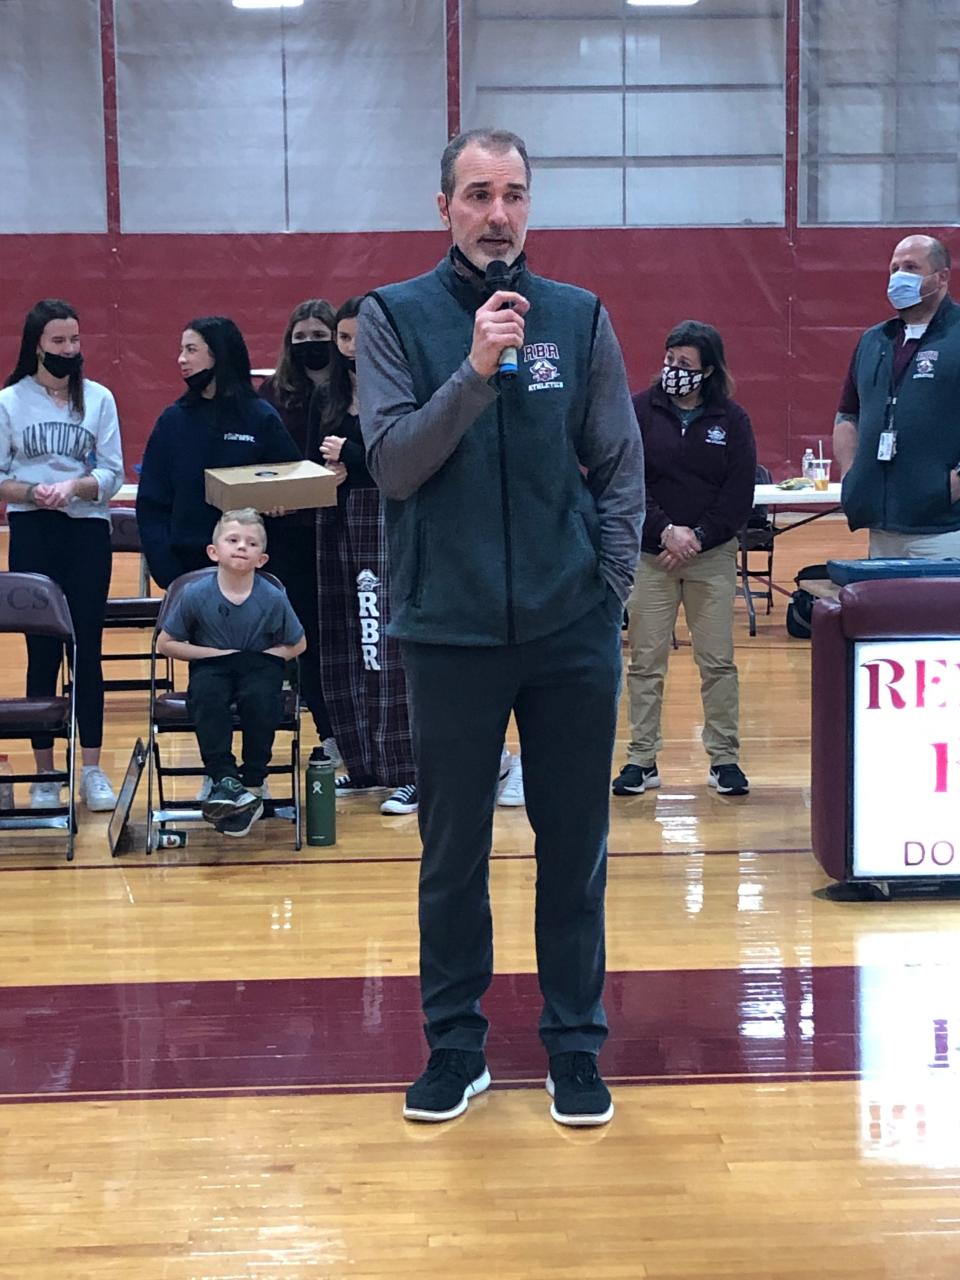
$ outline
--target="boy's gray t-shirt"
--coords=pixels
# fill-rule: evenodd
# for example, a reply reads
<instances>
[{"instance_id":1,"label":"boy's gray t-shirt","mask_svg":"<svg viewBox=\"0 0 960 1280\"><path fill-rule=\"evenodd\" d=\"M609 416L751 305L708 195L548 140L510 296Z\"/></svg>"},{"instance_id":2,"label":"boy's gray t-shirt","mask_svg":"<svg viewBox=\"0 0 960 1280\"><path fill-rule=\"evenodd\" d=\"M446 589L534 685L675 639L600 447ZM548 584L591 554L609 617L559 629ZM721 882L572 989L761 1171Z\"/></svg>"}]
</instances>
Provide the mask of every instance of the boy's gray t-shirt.
<instances>
[{"instance_id":1,"label":"boy's gray t-shirt","mask_svg":"<svg viewBox=\"0 0 960 1280\"><path fill-rule=\"evenodd\" d=\"M260 652L279 645L291 645L299 640L304 630L285 593L257 573L250 594L242 604L233 604L220 591L216 573L187 585L165 619L163 628L173 639L213 648L246 652Z\"/></svg>"}]
</instances>

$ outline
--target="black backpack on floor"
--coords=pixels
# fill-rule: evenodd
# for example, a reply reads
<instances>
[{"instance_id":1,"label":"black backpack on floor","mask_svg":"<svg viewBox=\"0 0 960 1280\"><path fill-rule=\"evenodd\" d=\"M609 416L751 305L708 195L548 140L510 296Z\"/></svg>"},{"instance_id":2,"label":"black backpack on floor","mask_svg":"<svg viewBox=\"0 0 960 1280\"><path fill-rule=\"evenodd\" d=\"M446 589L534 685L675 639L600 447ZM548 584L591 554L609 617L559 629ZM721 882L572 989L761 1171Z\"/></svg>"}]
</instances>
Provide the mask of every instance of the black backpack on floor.
<instances>
[{"instance_id":1,"label":"black backpack on floor","mask_svg":"<svg viewBox=\"0 0 960 1280\"><path fill-rule=\"evenodd\" d=\"M810 639L812 623L812 610L817 598L821 596L823 592L810 592L804 584L821 583L830 579L826 564L818 564L805 567L795 577L797 588L792 595L786 611L786 625L788 633L795 638Z\"/></svg>"}]
</instances>

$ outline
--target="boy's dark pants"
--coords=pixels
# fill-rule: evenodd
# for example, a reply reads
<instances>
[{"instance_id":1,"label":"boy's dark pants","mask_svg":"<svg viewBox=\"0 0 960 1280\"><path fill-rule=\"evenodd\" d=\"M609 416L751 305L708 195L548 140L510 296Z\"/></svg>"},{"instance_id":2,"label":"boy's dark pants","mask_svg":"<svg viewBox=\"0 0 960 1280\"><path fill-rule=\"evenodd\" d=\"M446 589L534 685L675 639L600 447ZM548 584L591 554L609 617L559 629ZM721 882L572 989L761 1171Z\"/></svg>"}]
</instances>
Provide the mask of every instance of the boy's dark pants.
<instances>
[{"instance_id":1,"label":"boy's dark pants","mask_svg":"<svg viewBox=\"0 0 960 1280\"><path fill-rule=\"evenodd\" d=\"M282 687L286 665L280 657L263 653L239 652L191 662L187 696L188 710L193 721L204 766L214 785L227 776L239 777L245 787L262 787L270 760L275 732L282 718ZM232 748L234 707L238 718L243 741L243 766L239 770Z\"/></svg>"}]
</instances>

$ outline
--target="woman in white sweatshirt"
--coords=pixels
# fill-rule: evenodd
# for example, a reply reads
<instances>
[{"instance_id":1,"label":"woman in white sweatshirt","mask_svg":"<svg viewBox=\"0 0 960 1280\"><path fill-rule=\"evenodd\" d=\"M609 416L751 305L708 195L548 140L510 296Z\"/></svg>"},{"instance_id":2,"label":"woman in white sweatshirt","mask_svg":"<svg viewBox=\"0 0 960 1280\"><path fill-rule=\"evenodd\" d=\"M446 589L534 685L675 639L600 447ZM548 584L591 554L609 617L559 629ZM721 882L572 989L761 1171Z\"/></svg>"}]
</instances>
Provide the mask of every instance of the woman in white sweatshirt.
<instances>
[{"instance_id":1,"label":"woman in white sweatshirt","mask_svg":"<svg viewBox=\"0 0 960 1280\"><path fill-rule=\"evenodd\" d=\"M124 474L117 409L111 391L83 376L78 317L73 307L58 299L38 301L25 318L19 360L0 393L0 499L8 503L10 571L45 573L61 587L70 607L77 647L75 679L79 736L82 750L81 798L90 810L112 811L117 798L100 765L104 703L101 658L102 627L111 569L109 501L121 486ZM46 636L28 638L27 697L55 695L63 647ZM30 787L33 808L48 808L60 805L60 783L39 781ZM45 734L32 739L38 774L54 771L53 739Z\"/></svg>"}]
</instances>

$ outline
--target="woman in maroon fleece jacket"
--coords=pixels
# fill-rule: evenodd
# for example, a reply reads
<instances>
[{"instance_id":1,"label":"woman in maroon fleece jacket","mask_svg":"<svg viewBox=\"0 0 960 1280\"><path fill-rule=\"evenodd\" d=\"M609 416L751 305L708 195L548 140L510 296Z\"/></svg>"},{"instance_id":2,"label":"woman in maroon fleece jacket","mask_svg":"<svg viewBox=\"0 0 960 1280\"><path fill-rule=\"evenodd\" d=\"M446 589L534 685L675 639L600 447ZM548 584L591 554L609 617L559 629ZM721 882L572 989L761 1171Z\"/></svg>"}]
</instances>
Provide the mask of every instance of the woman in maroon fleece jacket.
<instances>
[{"instance_id":1,"label":"woman in maroon fleece jacket","mask_svg":"<svg viewBox=\"0 0 960 1280\"><path fill-rule=\"evenodd\" d=\"M673 629L682 602L700 675L704 720L702 740L710 760L708 783L721 794L744 795L750 787L739 765L739 678L734 661L733 622L737 575L737 537L752 509L757 454L750 420L744 409L729 397L734 385L725 362L722 338L711 325L685 320L667 335L663 368L657 382L633 399L644 444L647 504L640 561L628 607L631 656L628 673L631 732L627 763L613 783L614 795L637 794L660 785L655 755L662 746L661 719L663 692Z\"/></svg>"}]
</instances>

